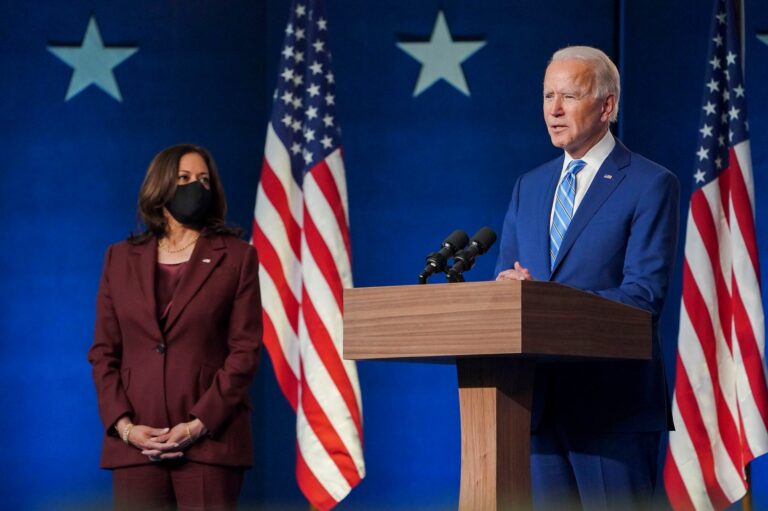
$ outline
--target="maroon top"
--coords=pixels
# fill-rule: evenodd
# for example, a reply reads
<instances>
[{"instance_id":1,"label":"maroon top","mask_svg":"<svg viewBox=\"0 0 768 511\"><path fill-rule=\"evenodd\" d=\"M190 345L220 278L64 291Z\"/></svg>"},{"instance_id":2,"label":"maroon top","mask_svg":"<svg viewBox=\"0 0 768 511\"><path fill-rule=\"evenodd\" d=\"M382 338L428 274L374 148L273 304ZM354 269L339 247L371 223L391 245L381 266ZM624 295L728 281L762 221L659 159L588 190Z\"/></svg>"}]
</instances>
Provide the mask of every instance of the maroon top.
<instances>
[{"instance_id":1,"label":"maroon top","mask_svg":"<svg viewBox=\"0 0 768 511\"><path fill-rule=\"evenodd\" d=\"M156 311L158 320L163 327L173 302L173 297L177 286L184 272L187 262L173 264L158 263L157 267L155 287L155 293L157 309Z\"/></svg>"}]
</instances>

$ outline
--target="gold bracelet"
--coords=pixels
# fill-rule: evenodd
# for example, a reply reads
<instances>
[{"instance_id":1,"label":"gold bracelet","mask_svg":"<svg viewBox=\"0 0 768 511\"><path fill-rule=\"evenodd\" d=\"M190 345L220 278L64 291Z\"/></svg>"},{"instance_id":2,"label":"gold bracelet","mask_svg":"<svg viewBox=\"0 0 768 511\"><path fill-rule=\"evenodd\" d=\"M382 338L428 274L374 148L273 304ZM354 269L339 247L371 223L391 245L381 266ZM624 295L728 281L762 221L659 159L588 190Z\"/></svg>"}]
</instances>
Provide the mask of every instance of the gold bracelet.
<instances>
[{"instance_id":1,"label":"gold bracelet","mask_svg":"<svg viewBox=\"0 0 768 511\"><path fill-rule=\"evenodd\" d=\"M129 439L130 434L132 429L135 425L133 423L129 423L124 429L121 436L124 443L129 444L130 444Z\"/></svg>"},{"instance_id":2,"label":"gold bracelet","mask_svg":"<svg viewBox=\"0 0 768 511\"><path fill-rule=\"evenodd\" d=\"M189 424L190 423L185 423L186 431L187 431L188 439L189 441L193 441L193 439L190 431Z\"/></svg>"}]
</instances>

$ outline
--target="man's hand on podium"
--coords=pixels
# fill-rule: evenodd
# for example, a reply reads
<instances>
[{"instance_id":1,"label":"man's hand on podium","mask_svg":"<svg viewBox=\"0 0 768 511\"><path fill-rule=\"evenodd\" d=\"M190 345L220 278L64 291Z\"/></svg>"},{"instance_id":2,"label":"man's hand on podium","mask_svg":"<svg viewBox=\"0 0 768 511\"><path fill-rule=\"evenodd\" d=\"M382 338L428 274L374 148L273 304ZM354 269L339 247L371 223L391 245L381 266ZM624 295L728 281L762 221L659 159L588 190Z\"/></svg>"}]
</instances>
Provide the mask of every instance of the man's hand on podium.
<instances>
[{"instance_id":1,"label":"man's hand on podium","mask_svg":"<svg viewBox=\"0 0 768 511\"><path fill-rule=\"evenodd\" d=\"M496 278L497 281L508 280L535 280L530 274L528 269L521 266L519 261L515 261L514 268L500 272Z\"/></svg>"}]
</instances>

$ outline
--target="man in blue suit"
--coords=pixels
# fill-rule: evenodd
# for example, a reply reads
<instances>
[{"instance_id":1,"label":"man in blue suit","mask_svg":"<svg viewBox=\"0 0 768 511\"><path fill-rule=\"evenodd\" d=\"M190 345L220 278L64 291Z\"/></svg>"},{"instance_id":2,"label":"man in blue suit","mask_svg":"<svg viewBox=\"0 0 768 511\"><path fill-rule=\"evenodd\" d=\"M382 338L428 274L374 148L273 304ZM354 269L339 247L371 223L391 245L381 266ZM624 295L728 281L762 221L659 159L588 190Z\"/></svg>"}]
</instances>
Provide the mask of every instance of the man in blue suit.
<instances>
[{"instance_id":1,"label":"man in blue suit","mask_svg":"<svg viewBox=\"0 0 768 511\"><path fill-rule=\"evenodd\" d=\"M588 47L569 47L555 52L544 76L543 114L553 145L564 150L563 155L521 176L515 185L504 225L497 268L497 280L550 280L649 311L653 316L653 356L651 361L593 361L541 364L537 367L532 414L531 464L534 505L537 509L629 510L646 508L655 486L660 434L672 426L657 326L672 269L678 236L679 183L673 173L631 151L611 135L608 127L617 117L620 92L619 70L602 51Z\"/></svg>"}]
</instances>

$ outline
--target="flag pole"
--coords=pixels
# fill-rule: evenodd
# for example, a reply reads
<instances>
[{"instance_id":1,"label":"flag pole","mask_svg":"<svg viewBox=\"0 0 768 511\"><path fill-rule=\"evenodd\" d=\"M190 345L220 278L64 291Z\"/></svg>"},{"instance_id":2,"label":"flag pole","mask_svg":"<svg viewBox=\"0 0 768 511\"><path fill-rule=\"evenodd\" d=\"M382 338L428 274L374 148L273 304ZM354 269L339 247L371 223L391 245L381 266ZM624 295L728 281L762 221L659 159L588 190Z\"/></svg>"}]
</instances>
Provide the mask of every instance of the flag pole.
<instances>
[{"instance_id":1,"label":"flag pole","mask_svg":"<svg viewBox=\"0 0 768 511\"><path fill-rule=\"evenodd\" d=\"M745 466L745 473L746 477L747 489L746 493L742 500L742 511L753 511L753 506L751 478L751 463Z\"/></svg>"}]
</instances>

